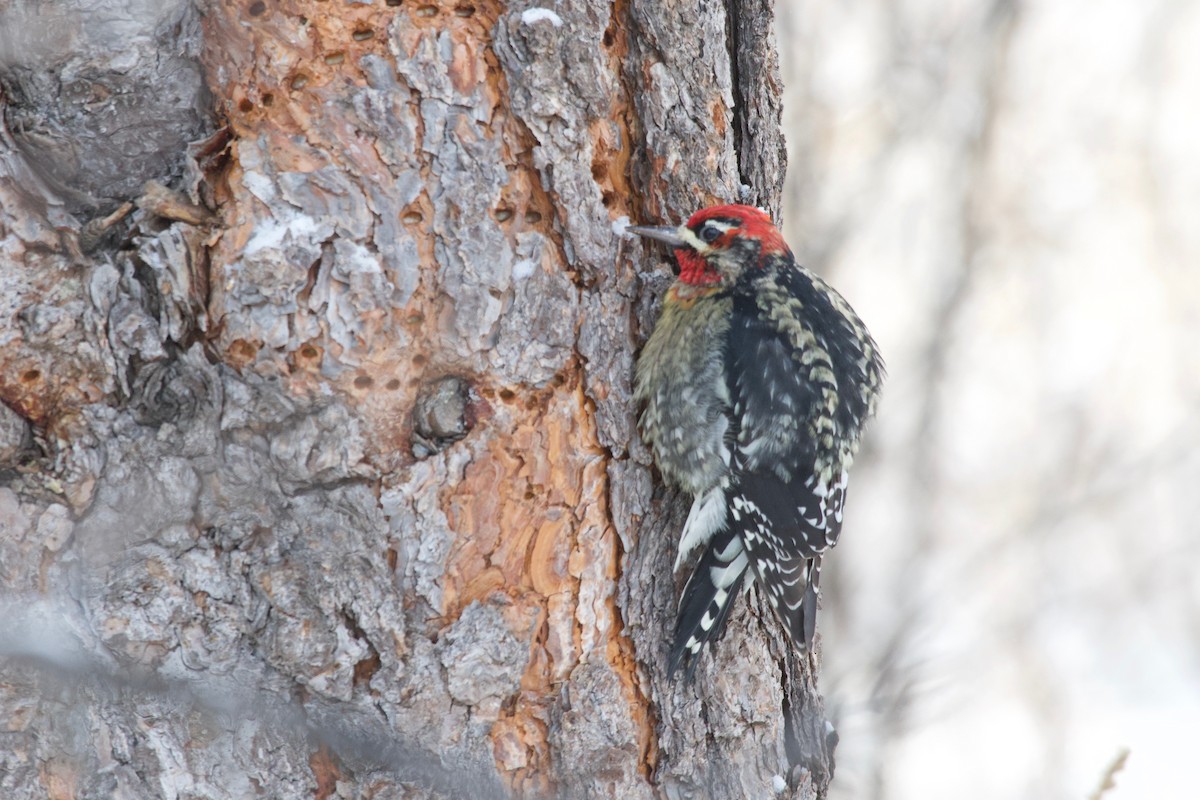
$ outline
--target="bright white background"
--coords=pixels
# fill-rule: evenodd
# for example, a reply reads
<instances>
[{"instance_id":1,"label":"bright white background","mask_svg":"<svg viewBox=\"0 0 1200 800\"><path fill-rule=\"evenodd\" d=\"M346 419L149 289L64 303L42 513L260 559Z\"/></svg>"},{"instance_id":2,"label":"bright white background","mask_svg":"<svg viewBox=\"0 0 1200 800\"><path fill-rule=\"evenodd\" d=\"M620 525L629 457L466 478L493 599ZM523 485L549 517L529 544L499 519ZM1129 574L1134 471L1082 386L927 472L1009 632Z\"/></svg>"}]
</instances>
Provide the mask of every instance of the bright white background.
<instances>
[{"instance_id":1,"label":"bright white background","mask_svg":"<svg viewBox=\"0 0 1200 800\"><path fill-rule=\"evenodd\" d=\"M853 476L842 543L832 558L822 617L825 692L840 731L837 800L1061 800L1090 797L1122 747L1131 753L1105 800L1200 797L1195 765L1200 732L1200 3L1123 0L959 0L780 0L779 24L790 160L784 229L799 258L838 286L868 322L888 360L890 376L881 410Z\"/></svg>"}]
</instances>

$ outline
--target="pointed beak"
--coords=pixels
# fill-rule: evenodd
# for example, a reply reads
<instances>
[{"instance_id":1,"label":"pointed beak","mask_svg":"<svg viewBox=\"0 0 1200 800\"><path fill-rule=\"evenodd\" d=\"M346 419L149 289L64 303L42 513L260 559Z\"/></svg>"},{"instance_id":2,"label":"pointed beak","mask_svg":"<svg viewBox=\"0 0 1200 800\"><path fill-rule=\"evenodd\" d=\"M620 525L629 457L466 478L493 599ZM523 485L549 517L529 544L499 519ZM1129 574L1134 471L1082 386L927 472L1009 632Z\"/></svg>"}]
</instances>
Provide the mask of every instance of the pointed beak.
<instances>
[{"instance_id":1,"label":"pointed beak","mask_svg":"<svg viewBox=\"0 0 1200 800\"><path fill-rule=\"evenodd\" d=\"M677 226L631 226L625 230L633 234L662 242L673 248L685 246L686 242L679 236Z\"/></svg>"}]
</instances>

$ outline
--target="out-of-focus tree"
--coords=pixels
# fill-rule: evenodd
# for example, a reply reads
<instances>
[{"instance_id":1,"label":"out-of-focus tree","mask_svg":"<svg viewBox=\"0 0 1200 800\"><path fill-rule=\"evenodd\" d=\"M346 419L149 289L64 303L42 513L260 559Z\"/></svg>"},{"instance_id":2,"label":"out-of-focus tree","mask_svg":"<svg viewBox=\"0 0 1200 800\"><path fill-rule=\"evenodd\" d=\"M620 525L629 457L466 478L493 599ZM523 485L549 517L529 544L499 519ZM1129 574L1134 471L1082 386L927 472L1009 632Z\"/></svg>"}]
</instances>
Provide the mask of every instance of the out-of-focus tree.
<instances>
[{"instance_id":1,"label":"out-of-focus tree","mask_svg":"<svg viewBox=\"0 0 1200 800\"><path fill-rule=\"evenodd\" d=\"M786 232L799 256L831 277L871 325L889 362L888 392L858 468L844 536L827 585L825 685L842 738L835 797L901 800L917 797L1062 798L1087 796L1124 745L1132 752L1108 799L1172 796L1191 783L1186 747L1200 720L1200 692L1194 679L1200 599L1194 575L1200 507L1200 361L1192 352L1200 333L1200 161L1193 156L1200 129L1199 5L1192 3L916 2L794 2L780 6L791 171L785 195Z\"/></svg>"}]
</instances>

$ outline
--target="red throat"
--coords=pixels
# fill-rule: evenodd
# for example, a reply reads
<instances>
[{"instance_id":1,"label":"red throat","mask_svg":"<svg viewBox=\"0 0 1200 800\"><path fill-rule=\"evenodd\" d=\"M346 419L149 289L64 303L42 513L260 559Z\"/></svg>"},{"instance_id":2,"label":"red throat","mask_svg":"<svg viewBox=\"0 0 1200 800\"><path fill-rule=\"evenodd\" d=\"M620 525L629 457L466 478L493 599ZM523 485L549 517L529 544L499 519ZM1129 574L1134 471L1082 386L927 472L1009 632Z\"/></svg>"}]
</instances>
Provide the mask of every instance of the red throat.
<instances>
[{"instance_id":1,"label":"red throat","mask_svg":"<svg viewBox=\"0 0 1200 800\"><path fill-rule=\"evenodd\" d=\"M709 267L705 259L695 251L688 247L676 248L674 253L680 268L679 279L686 284L702 286L718 283L721 279L720 274Z\"/></svg>"}]
</instances>

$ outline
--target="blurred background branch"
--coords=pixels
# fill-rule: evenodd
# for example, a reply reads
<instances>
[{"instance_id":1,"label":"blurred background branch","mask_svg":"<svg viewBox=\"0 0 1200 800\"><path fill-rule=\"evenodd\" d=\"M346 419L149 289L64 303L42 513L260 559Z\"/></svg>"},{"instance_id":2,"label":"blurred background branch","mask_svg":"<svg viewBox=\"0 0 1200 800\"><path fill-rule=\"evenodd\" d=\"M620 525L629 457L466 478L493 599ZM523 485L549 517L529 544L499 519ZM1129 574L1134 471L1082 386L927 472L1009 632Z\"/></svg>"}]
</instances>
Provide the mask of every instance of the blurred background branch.
<instances>
[{"instance_id":1,"label":"blurred background branch","mask_svg":"<svg viewBox=\"0 0 1200 800\"><path fill-rule=\"evenodd\" d=\"M890 379L880 418L856 467L855 495L826 600L825 685L841 731L836 797L899 800L918 797L1063 798L1084 796L1095 787L1095 766L1128 744L1130 761L1105 798L1171 796L1183 785L1188 732L1200 726L1198 561L1200 360L1192 353L1200 328L1200 164L1194 156L1200 121L1194 97L1200 82L1200 8L1195 3L969 2L817 2L781 3L779 24L791 171L785 190L785 223L800 258L832 278L871 324L888 359Z\"/></svg>"}]
</instances>

